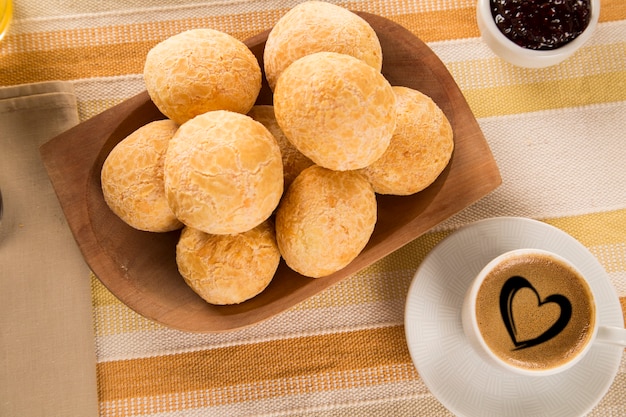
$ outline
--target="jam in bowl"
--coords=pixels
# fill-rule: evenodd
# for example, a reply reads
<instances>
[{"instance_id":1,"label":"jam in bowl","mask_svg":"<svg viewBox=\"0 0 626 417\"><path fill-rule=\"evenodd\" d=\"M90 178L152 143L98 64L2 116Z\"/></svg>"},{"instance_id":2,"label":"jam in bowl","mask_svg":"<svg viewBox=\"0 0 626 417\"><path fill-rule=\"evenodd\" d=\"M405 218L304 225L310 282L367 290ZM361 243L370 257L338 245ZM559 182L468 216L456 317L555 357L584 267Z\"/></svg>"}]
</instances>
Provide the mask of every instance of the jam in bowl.
<instances>
[{"instance_id":1,"label":"jam in bowl","mask_svg":"<svg viewBox=\"0 0 626 417\"><path fill-rule=\"evenodd\" d=\"M539 68L557 64L568 58L588 40L597 25L601 0L478 0L477 9L477 21L483 39L494 52L506 61L520 67Z\"/></svg>"}]
</instances>

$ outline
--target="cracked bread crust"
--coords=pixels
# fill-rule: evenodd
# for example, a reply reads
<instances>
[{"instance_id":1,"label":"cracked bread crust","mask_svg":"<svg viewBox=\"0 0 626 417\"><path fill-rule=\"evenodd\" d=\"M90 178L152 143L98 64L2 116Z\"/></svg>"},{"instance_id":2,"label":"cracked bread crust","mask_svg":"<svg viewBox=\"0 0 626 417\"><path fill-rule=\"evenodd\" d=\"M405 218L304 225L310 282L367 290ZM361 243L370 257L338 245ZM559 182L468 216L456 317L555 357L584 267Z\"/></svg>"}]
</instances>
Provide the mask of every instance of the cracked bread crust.
<instances>
[{"instance_id":1,"label":"cracked bread crust","mask_svg":"<svg viewBox=\"0 0 626 417\"><path fill-rule=\"evenodd\" d=\"M391 86L381 73L352 56L330 52L319 52L301 58L288 67L279 78L274 95L274 111L280 128L297 149L318 165L334 170L342 171L363 168L378 159L389 145L396 123L395 96Z\"/></svg>"},{"instance_id":2,"label":"cracked bread crust","mask_svg":"<svg viewBox=\"0 0 626 417\"><path fill-rule=\"evenodd\" d=\"M145 63L143 76L147 90L153 102L162 113L180 125L197 115L214 110L227 110L246 114L255 103L261 87L262 74L258 61L249 49L240 41L228 34L215 30L202 28L189 30L172 36L156 45L148 52Z\"/></svg>"},{"instance_id":3,"label":"cracked bread crust","mask_svg":"<svg viewBox=\"0 0 626 417\"><path fill-rule=\"evenodd\" d=\"M181 126L172 139L165 158L165 191L170 206L178 218L186 225L211 234L235 234L250 230L268 218L277 206L283 191L283 170L280 149L274 137L262 124L245 115L227 111L213 111L198 116Z\"/></svg>"},{"instance_id":4,"label":"cracked bread crust","mask_svg":"<svg viewBox=\"0 0 626 417\"><path fill-rule=\"evenodd\" d=\"M397 99L397 125L389 146L381 158L362 170L362 172L372 184L378 194L409 195L421 191L433 183L449 163L454 147L453 130L446 116L431 98L416 90L405 87L394 86L393 89Z\"/></svg>"},{"instance_id":5,"label":"cracked bread crust","mask_svg":"<svg viewBox=\"0 0 626 417\"><path fill-rule=\"evenodd\" d=\"M176 248L176 260L179 271L190 288L209 303L219 305L238 304L255 296L262 292L272 280L280 261L280 255L276 242L273 225L267 220L249 231L232 235L211 235L189 227L184 227Z\"/></svg>"},{"instance_id":6,"label":"cracked bread crust","mask_svg":"<svg viewBox=\"0 0 626 417\"><path fill-rule=\"evenodd\" d=\"M303 275L315 278L327 276L347 266L365 247L374 229L377 216L377 207L375 194L369 182L360 174L354 171L339 172L330 170L315 165L304 170L295 180L285 194L276 213L276 235L279 249L288 266Z\"/></svg>"},{"instance_id":7,"label":"cracked bread crust","mask_svg":"<svg viewBox=\"0 0 626 417\"><path fill-rule=\"evenodd\" d=\"M119 218L132 227L139 230L154 232L165 232L175 230L183 226L170 208L165 195L163 175L164 158L169 142L179 127L172 120L161 120L149 123L141 127L117 144L108 155L101 170L101 183L104 199L108 206Z\"/></svg>"},{"instance_id":8,"label":"cracked bread crust","mask_svg":"<svg viewBox=\"0 0 626 417\"><path fill-rule=\"evenodd\" d=\"M286 137L280 128L275 118L273 106L267 105L255 105L248 114L253 119L263 124L273 135L276 139L280 147L282 156L285 182L284 188L287 189L288 187L302 170L314 164L311 160L298 151L295 147Z\"/></svg>"},{"instance_id":9,"label":"cracked bread crust","mask_svg":"<svg viewBox=\"0 0 626 417\"><path fill-rule=\"evenodd\" d=\"M324 51L341 53L350 55L362 60L379 72L382 67L382 49L376 33L366 21L356 14L346 9L336 5L320 1L308 1L294 7L280 18L269 34L264 51L264 68L268 83L273 91L280 74L292 63L305 55Z\"/></svg>"}]
</instances>

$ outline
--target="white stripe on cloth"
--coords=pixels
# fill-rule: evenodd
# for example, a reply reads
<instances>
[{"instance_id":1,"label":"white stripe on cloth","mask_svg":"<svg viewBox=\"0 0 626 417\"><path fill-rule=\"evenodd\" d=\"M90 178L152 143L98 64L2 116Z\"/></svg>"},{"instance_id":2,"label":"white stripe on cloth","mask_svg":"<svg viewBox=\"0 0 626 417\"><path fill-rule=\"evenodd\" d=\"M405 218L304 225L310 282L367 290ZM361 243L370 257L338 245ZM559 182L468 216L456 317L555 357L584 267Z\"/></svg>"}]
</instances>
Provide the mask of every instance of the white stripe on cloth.
<instances>
[{"instance_id":1,"label":"white stripe on cloth","mask_svg":"<svg viewBox=\"0 0 626 417\"><path fill-rule=\"evenodd\" d=\"M377 384L374 376L368 378L368 369L341 372L337 375L325 375L329 378L351 381L366 378L371 379L371 385L342 389L333 389L331 384L324 390L312 391L301 394L290 393L290 386L308 387L312 380L320 379L319 375L305 376L284 380L263 381L245 385L228 386L209 391L199 391L181 392L152 397L130 398L100 403L102 416L119 415L119 410L125 410L128 414L135 413L151 417L204 417L209 415L222 416L243 416L272 417L301 415L316 415L351 416L355 415L354 408L383 406L390 403L394 417L412 416L418 411L414 408L406 414L398 414L398 403L415 402L414 406L425 406L423 400L415 400L433 396L421 379L389 383ZM438 416L448 415L442 405L426 402L436 410ZM175 411L166 411L171 403L184 404L189 408ZM223 402L223 398L231 403L213 406L200 405L212 401ZM271 392L271 398L253 398L263 391ZM413 365L401 365L399 372L408 372ZM250 393L249 397L245 399L246 393Z\"/></svg>"},{"instance_id":2,"label":"white stripe on cloth","mask_svg":"<svg viewBox=\"0 0 626 417\"><path fill-rule=\"evenodd\" d=\"M380 328L400 325L403 321L405 299L384 302L359 304L310 310L290 310L265 321L244 329L221 333L203 334L184 332L163 327L153 330L129 332L106 335L96 335L96 351L98 362L104 362L133 359L158 355L164 355L199 351L222 348L238 345L260 343L279 340ZM117 320L130 313L127 308L119 305L96 308L96 315L105 314L110 317L117 317ZM146 320L131 313L127 320Z\"/></svg>"},{"instance_id":3,"label":"white stripe on cloth","mask_svg":"<svg viewBox=\"0 0 626 417\"><path fill-rule=\"evenodd\" d=\"M16 34L126 25L189 19L204 17L236 15L259 12L265 13L275 11L284 12L305 0L215 0L198 3L181 0L152 0L137 2L128 2L122 7L115 2L105 2L95 1L75 2L72 6L73 15L62 14L56 4L31 0L21 0L20 7L14 17L14 26L11 31ZM410 13L416 13L473 6L473 0L422 1L418 2L398 2L359 0L350 1L324 0L355 10L361 10L388 16ZM247 30L266 30L267 22L248 22ZM240 26L229 29L233 31L241 30Z\"/></svg>"},{"instance_id":4,"label":"white stripe on cloth","mask_svg":"<svg viewBox=\"0 0 626 417\"><path fill-rule=\"evenodd\" d=\"M438 56L444 63L449 63L465 61L493 59L497 57L480 37L472 38L443 41L430 42L428 45ZM600 23L592 37L585 43L584 48L588 48L597 46L614 44L619 39L623 38L623 34L626 29L626 20L607 22ZM546 69L527 71L527 73L545 73ZM515 67L509 66L509 69ZM589 68L590 71L595 68Z\"/></svg>"},{"instance_id":5,"label":"white stripe on cloth","mask_svg":"<svg viewBox=\"0 0 626 417\"><path fill-rule=\"evenodd\" d=\"M501 216L517 216L537 218L551 218L578 215L626 208L626 149L624 145L626 128L626 102L608 103L507 116L499 116L479 119L479 123L494 155L502 176L502 185L484 198L441 224L436 230L452 229L482 218Z\"/></svg>"}]
</instances>

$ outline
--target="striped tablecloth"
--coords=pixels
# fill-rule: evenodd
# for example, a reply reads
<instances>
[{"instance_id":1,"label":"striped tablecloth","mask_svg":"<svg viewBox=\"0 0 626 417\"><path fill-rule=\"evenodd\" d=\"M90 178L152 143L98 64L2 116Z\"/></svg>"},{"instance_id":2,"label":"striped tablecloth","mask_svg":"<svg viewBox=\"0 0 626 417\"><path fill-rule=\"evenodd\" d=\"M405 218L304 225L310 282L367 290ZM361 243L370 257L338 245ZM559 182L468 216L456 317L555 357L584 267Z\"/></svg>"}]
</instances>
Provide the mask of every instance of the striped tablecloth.
<instances>
[{"instance_id":1,"label":"striped tablecloth","mask_svg":"<svg viewBox=\"0 0 626 417\"><path fill-rule=\"evenodd\" d=\"M429 391L411 362L404 335L403 314L408 287L421 260L441 239L462 226L480 219L498 216L521 216L542 220L574 236L596 256L608 273L626 311L626 1L603 0L598 30L584 48L559 66L537 70L515 68L495 56L479 38L473 0L359 0L337 3L348 8L382 15L410 29L438 54L460 86L482 128L501 170L503 184L495 192L369 268L278 316L248 329L220 334L194 334L171 330L150 322L124 306L91 275L91 279L100 416L226 416L247 415L352 416L359 415L412 416L451 415ZM81 122L144 90L141 73L147 50L163 39L189 28L208 27L224 31L242 40L271 27L297 0L119 0L102 2L97 0L15 0L14 23L0 46L0 86L66 79L74 84ZM597 416L626 416L626 358L621 368L608 394L589 415Z\"/></svg>"}]
</instances>

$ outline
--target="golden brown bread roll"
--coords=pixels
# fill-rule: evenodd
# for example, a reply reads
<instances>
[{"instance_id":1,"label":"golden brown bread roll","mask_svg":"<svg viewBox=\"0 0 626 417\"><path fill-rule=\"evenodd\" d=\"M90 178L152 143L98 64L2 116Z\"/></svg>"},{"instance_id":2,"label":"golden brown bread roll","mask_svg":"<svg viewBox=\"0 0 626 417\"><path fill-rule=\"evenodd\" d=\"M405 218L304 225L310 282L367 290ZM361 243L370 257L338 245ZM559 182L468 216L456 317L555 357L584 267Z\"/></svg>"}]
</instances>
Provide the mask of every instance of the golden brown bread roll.
<instances>
[{"instance_id":1,"label":"golden brown bread roll","mask_svg":"<svg viewBox=\"0 0 626 417\"><path fill-rule=\"evenodd\" d=\"M274 95L274 111L280 128L297 149L318 165L334 170L342 171L363 168L378 159L387 148L396 124L395 95L389 83L382 74L360 60L348 55L331 52L319 52L299 59L289 66L279 78Z\"/></svg>"},{"instance_id":2,"label":"golden brown bread roll","mask_svg":"<svg viewBox=\"0 0 626 417\"><path fill-rule=\"evenodd\" d=\"M101 170L101 183L104 199L113 212L125 222L134 228L145 231L158 232L164 232L179 229L182 225L170 208L164 192L163 170L164 158L168 144L178 128L177 124L170 120L161 120L149 123L141 127L117 144L108 155Z\"/></svg>"},{"instance_id":3,"label":"golden brown bread roll","mask_svg":"<svg viewBox=\"0 0 626 417\"><path fill-rule=\"evenodd\" d=\"M144 68L144 79L147 90L152 100L161 112L179 124L183 123L197 115L214 110L228 110L246 114L254 104L261 88L262 73L257 60L250 50L240 41L225 33L210 29L192 29L175 35L161 42L151 49L147 55Z\"/></svg>"},{"instance_id":4,"label":"golden brown bread roll","mask_svg":"<svg viewBox=\"0 0 626 417\"><path fill-rule=\"evenodd\" d=\"M377 208L375 194L369 182L360 174L354 171L343 172L330 170L314 165L304 170L294 181L286 192L276 213L276 235L279 249L288 266L303 275L316 278L326 276L343 268L356 258L368 242L376 224Z\"/></svg>"},{"instance_id":5,"label":"golden brown bread roll","mask_svg":"<svg viewBox=\"0 0 626 417\"><path fill-rule=\"evenodd\" d=\"M189 227L184 227L176 248L176 259L179 271L188 285L207 302L218 305L235 304L240 303L257 295L264 290L271 281L279 264L280 256L276 242L274 227L267 221L249 231L232 235L211 235Z\"/></svg>"},{"instance_id":6,"label":"golden brown bread roll","mask_svg":"<svg viewBox=\"0 0 626 417\"><path fill-rule=\"evenodd\" d=\"M273 135L276 139L281 150L284 174L284 187L286 190L300 172L314 163L296 149L286 137L278 125L274 113L273 105L255 105L248 114L253 119L263 124Z\"/></svg>"},{"instance_id":7,"label":"golden brown bread roll","mask_svg":"<svg viewBox=\"0 0 626 417\"><path fill-rule=\"evenodd\" d=\"M227 111L211 111L198 116L182 125L172 139L166 153L164 172L166 195L171 208L178 218L186 225L211 234L234 234L250 230L268 218L276 207L283 192L283 171L280 150L275 138L262 124L245 115Z\"/></svg>"},{"instance_id":8,"label":"golden brown bread roll","mask_svg":"<svg viewBox=\"0 0 626 417\"><path fill-rule=\"evenodd\" d=\"M381 158L362 170L364 174L372 184L375 191L380 194L409 195L420 191L433 183L447 165L451 157L454 146L452 127L445 115L431 98L418 91L405 87L393 86L397 101L397 125L389 146Z\"/></svg>"},{"instance_id":9,"label":"golden brown bread roll","mask_svg":"<svg viewBox=\"0 0 626 417\"><path fill-rule=\"evenodd\" d=\"M330 3L319 1L306 1L294 7L279 19L270 32L264 50L264 68L268 83L273 90L280 75L290 64L303 56L322 51L341 53L351 55L362 60L379 72L382 66L382 49L376 33L366 21L356 14L339 6Z\"/></svg>"}]
</instances>

